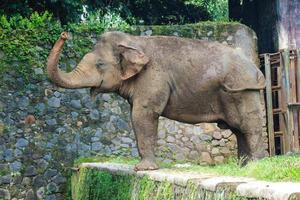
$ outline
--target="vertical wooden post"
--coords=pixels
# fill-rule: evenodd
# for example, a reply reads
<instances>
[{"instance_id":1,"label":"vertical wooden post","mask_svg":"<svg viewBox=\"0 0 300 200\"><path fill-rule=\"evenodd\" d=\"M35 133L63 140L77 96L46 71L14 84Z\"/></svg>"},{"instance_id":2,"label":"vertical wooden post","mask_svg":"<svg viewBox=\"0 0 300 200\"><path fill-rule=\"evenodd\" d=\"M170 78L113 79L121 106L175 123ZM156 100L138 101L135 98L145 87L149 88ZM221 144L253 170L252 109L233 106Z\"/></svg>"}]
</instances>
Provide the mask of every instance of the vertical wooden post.
<instances>
[{"instance_id":1,"label":"vertical wooden post","mask_svg":"<svg viewBox=\"0 0 300 200\"><path fill-rule=\"evenodd\" d=\"M269 152L270 156L276 155L275 154L275 144L274 139L275 141L274 134L274 127L273 122L274 124L273 117L273 113L272 94L272 87L271 72L270 59L270 55L268 54L264 54L265 75L266 77L266 94L267 108L267 112L268 130L269 148Z\"/></svg>"},{"instance_id":2,"label":"vertical wooden post","mask_svg":"<svg viewBox=\"0 0 300 200\"><path fill-rule=\"evenodd\" d=\"M283 65L285 82L286 98L286 102L287 104L291 102L290 83L290 77L289 73L290 59L289 57L290 53L289 49L285 49L283 53ZM287 119L286 124L287 122L287 133L284 138L285 144L285 153L291 151L293 142L293 122L292 113L289 107L287 107L286 117Z\"/></svg>"},{"instance_id":3,"label":"vertical wooden post","mask_svg":"<svg viewBox=\"0 0 300 200\"><path fill-rule=\"evenodd\" d=\"M277 77L278 79L277 84L280 85L280 90L278 90L278 103L280 110L281 108L281 112L279 115L279 131L281 131L280 140L280 154L284 154L285 150L284 139L286 133L287 127L286 127L287 125L285 119L285 115L284 111L285 111L287 106L286 104L284 87L283 78L284 73L283 68L282 60L281 57L281 53L279 53L277 58L279 58L279 62L276 64L280 65L277 67Z\"/></svg>"},{"instance_id":4,"label":"vertical wooden post","mask_svg":"<svg viewBox=\"0 0 300 200\"><path fill-rule=\"evenodd\" d=\"M300 102L300 49L297 49L296 52L296 75L297 91L297 102ZM295 150L298 151L299 151L300 147L300 143L299 139L300 141L299 135L300 135L299 131L300 133L300 127L299 129L300 123L299 110L297 110L298 120L298 132L295 134L296 144Z\"/></svg>"},{"instance_id":5,"label":"vertical wooden post","mask_svg":"<svg viewBox=\"0 0 300 200\"><path fill-rule=\"evenodd\" d=\"M290 56L290 73L291 91L291 102L289 103L296 103L297 101L297 82L296 84L297 77L296 64L296 60L295 55L296 57L295 51L292 51L292 53ZM298 150L299 142L297 138L298 138L299 127L298 124L298 113L297 109L293 108L291 108L291 113L293 120L293 136L292 134L293 140L292 149L293 151Z\"/></svg>"}]
</instances>

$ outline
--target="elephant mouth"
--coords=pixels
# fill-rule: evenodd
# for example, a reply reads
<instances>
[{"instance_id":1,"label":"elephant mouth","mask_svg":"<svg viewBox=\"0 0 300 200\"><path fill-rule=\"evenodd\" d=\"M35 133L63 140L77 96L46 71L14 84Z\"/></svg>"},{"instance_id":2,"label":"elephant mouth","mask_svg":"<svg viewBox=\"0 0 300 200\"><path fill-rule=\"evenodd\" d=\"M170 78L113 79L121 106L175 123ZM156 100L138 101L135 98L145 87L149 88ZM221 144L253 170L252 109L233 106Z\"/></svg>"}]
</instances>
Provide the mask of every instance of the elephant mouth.
<instances>
[{"instance_id":1,"label":"elephant mouth","mask_svg":"<svg viewBox=\"0 0 300 200\"><path fill-rule=\"evenodd\" d=\"M90 96L91 96L94 101L95 99L98 93L99 94L101 91L101 89L100 89L103 82L103 79L100 84L98 85L100 86L95 87L91 87L90 92Z\"/></svg>"}]
</instances>

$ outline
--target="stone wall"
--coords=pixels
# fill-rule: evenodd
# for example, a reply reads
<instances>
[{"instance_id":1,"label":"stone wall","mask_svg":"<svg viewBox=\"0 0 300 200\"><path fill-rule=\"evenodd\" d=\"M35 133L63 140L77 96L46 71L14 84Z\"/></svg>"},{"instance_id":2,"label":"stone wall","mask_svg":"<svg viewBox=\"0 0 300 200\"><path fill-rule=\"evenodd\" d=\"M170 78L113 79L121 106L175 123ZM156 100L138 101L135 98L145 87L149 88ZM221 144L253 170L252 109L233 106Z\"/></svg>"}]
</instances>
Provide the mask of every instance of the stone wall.
<instances>
[{"instance_id":1,"label":"stone wall","mask_svg":"<svg viewBox=\"0 0 300 200\"><path fill-rule=\"evenodd\" d=\"M0 199L64 199L68 170L72 166L75 159L81 157L93 156L101 154L109 155L132 156L137 157L138 155L134 136L129 119L129 106L125 100L113 94L100 94L94 101L90 98L88 89L80 89L76 90L59 88L50 83L41 68L35 68L35 75L40 78L31 81L27 85L24 80L13 72L5 74L0 90ZM236 155L236 137L228 130L219 130L215 124L200 124L196 126L181 123L162 118L159 124L159 139L156 153L159 159L165 162L178 161L190 161L205 164L221 163L229 157ZM256 40L255 33L245 26L236 23L232 24L200 23L195 25L155 27L133 27L132 34L151 35L155 34L172 35L210 40L217 40L221 42L242 47L248 55L256 59ZM75 59L71 57L66 62L76 64ZM88 34L95 43L96 36ZM67 44L68 48L72 48L71 42Z\"/></svg>"}]
</instances>

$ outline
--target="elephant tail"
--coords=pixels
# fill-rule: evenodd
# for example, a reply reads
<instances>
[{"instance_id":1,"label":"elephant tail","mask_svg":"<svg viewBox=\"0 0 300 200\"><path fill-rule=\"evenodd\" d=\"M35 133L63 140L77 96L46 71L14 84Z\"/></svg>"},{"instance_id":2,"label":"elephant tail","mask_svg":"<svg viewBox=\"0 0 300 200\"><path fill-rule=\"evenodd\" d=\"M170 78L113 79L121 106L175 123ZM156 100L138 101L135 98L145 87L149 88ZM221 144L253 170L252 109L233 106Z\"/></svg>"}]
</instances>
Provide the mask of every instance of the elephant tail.
<instances>
[{"instance_id":1,"label":"elephant tail","mask_svg":"<svg viewBox=\"0 0 300 200\"><path fill-rule=\"evenodd\" d=\"M250 91L261 90L265 89L266 85L265 79L262 73L261 72L257 72L257 83L252 85L251 82L252 81L246 82L245 82L244 86L242 86L235 88L230 87L225 83L222 84L224 91L232 93L240 92L245 91Z\"/></svg>"},{"instance_id":2,"label":"elephant tail","mask_svg":"<svg viewBox=\"0 0 300 200\"><path fill-rule=\"evenodd\" d=\"M232 93L250 90L250 91L253 90L261 90L265 89L266 85L264 82L264 85L259 86L255 87L250 87L236 88L232 89L234 88L231 88L225 84L224 83L223 88L226 92L230 92Z\"/></svg>"}]
</instances>

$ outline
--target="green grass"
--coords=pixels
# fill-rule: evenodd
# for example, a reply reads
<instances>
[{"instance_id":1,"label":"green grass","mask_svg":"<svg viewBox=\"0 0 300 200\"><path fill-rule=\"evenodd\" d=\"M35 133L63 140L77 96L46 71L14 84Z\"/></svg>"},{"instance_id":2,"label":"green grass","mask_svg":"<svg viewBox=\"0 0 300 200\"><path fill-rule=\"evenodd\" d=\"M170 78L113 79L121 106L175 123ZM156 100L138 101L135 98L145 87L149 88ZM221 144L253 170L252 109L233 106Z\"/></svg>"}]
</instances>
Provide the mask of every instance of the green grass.
<instances>
[{"instance_id":1,"label":"green grass","mask_svg":"<svg viewBox=\"0 0 300 200\"><path fill-rule=\"evenodd\" d=\"M132 193L133 185L133 177L128 175L116 175L105 171L101 171L94 169L82 168L79 173L75 174L71 177L72 199L77 200L92 200L96 199L107 200L125 200L130 199Z\"/></svg>"},{"instance_id":2,"label":"green grass","mask_svg":"<svg viewBox=\"0 0 300 200\"><path fill-rule=\"evenodd\" d=\"M135 181L134 190L136 192L137 196L137 200L144 200L148 199L155 200L172 200L174 196L174 186L172 183L165 181L160 182L152 180L149 177L145 176L144 177L140 179L138 177Z\"/></svg>"},{"instance_id":3,"label":"green grass","mask_svg":"<svg viewBox=\"0 0 300 200\"><path fill-rule=\"evenodd\" d=\"M134 165L138 163L140 161L137 159L127 157L117 156L110 156L100 155L102 156L88 157L81 157L74 161L74 165L77 166L81 164L81 163L85 163L102 162L116 163L123 164Z\"/></svg>"},{"instance_id":4,"label":"green grass","mask_svg":"<svg viewBox=\"0 0 300 200\"><path fill-rule=\"evenodd\" d=\"M235 176L253 177L259 180L274 181L287 181L300 182L300 156L278 156L274 157L266 158L254 162L250 162L246 167L241 167L236 160L232 159L225 164L218 165L214 166L207 166L193 165L186 167L180 168L181 171L188 171L208 173L220 175ZM175 167L176 170L180 169Z\"/></svg>"},{"instance_id":5,"label":"green grass","mask_svg":"<svg viewBox=\"0 0 300 200\"><path fill-rule=\"evenodd\" d=\"M222 164L213 166L205 166L193 164L186 165L182 165L173 163L169 164L160 163L160 168L167 168L173 170L192 172L206 173L219 175L234 176L238 176L251 177L255 178L259 180L274 181L285 181L300 182L300 155L281 156L278 156L266 158L254 162L250 162L247 166L241 168L236 159L230 159L226 164ZM78 159L75 163L77 165L84 162L102 162L119 163L131 165L135 165L139 160L125 157L112 157L98 156L100 157L82 158Z\"/></svg>"}]
</instances>

